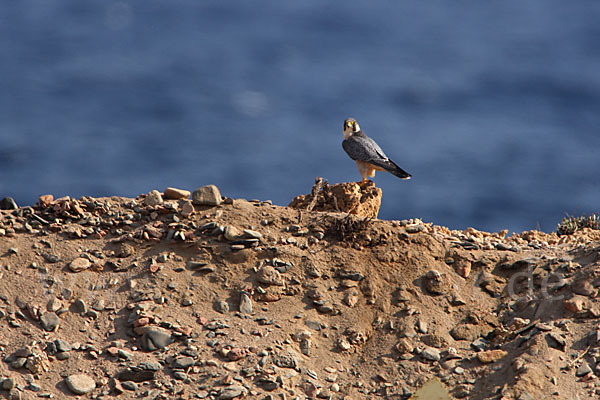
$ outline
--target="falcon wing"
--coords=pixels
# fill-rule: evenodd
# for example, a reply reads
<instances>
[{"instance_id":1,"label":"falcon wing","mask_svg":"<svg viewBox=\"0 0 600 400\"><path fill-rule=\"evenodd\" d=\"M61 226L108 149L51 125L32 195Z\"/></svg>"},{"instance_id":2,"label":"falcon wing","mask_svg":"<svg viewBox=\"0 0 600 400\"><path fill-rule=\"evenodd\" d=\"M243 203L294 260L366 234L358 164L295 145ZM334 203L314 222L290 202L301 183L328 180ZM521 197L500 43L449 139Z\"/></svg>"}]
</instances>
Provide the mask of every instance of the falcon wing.
<instances>
[{"instance_id":1,"label":"falcon wing","mask_svg":"<svg viewBox=\"0 0 600 400\"><path fill-rule=\"evenodd\" d=\"M348 155L354 160L358 160L368 162L375 164L379 161L386 161L388 158L375 141L365 136L361 136L353 135L343 141L342 146Z\"/></svg>"}]
</instances>

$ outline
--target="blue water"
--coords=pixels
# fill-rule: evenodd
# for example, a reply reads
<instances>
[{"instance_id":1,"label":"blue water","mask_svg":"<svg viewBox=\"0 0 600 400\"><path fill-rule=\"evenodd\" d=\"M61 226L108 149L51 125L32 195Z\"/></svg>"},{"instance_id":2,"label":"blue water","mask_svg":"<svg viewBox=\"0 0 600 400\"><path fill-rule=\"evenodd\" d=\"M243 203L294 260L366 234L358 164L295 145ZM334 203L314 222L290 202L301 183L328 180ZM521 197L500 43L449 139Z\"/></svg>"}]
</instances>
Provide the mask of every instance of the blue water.
<instances>
[{"instance_id":1,"label":"blue water","mask_svg":"<svg viewBox=\"0 0 600 400\"><path fill-rule=\"evenodd\" d=\"M40 194L83 196L135 195L170 186L191 189L214 182L226 196L267 199L284 206L297 194L309 192L316 175L335 183L360 179L357 169L341 148L343 119L352 116L413 179L407 182L379 171L374 181L384 192L381 219L419 218L455 228L473 227L493 231L534 229L552 230L565 214L600 212L600 2L551 0L464 2L371 1L365 2L306 0L299 2L267 1L237 2L196 1L21 0L0 2L0 197L13 196L20 205L34 204Z\"/></svg>"}]
</instances>

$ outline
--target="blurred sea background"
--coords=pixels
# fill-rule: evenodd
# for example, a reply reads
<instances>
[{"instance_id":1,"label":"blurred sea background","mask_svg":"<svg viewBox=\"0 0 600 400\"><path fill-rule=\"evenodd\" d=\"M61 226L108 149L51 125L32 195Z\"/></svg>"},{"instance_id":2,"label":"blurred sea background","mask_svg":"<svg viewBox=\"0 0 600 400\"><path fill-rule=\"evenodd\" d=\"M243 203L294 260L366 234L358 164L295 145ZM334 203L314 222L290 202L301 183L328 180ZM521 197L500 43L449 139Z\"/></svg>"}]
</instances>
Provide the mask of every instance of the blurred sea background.
<instances>
[{"instance_id":1,"label":"blurred sea background","mask_svg":"<svg viewBox=\"0 0 600 400\"><path fill-rule=\"evenodd\" d=\"M395 162L414 176L409 182L379 171L373 181L383 190L382 219L417 218L458 229L469 227L492 231L553 230L564 215L600 212L600 1L512 0L479 2L415 1L385 1L361 2L306 0L299 2L265 1L240 2L183 0L179 1L22 0L0 2L0 197L13 196L19 205L33 205L41 194L59 196L133 196L170 186L192 190L206 184L217 184L224 196L262 199L286 206L295 195L309 193L317 175L333 183L360 180L357 168L341 148L343 119L353 116Z\"/></svg>"}]
</instances>

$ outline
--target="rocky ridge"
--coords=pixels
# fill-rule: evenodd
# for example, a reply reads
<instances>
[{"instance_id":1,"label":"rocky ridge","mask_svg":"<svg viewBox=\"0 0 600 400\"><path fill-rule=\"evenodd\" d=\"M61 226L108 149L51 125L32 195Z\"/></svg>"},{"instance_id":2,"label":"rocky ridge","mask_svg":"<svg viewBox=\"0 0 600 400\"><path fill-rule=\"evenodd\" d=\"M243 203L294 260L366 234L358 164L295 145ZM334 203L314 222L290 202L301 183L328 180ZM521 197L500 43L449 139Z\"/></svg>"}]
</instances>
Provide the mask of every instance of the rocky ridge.
<instances>
[{"instance_id":1,"label":"rocky ridge","mask_svg":"<svg viewBox=\"0 0 600 400\"><path fill-rule=\"evenodd\" d=\"M506 232L457 231L416 220L384 221L342 212L306 210L275 206L269 201L223 198L215 186L208 186L191 193L173 188L132 198L41 198L37 206L16 208L10 201L0 215L0 395L11 399L68 397L77 394L80 398L217 399L255 398L260 399L366 399L371 398L408 399L430 379L439 379L453 398L486 399L596 398L600 393L600 328L596 319L600 316L600 232L589 229L563 236L534 231L508 236ZM368 195L374 189L348 183L348 192ZM343 192L335 194L337 205L347 202Z\"/></svg>"}]
</instances>

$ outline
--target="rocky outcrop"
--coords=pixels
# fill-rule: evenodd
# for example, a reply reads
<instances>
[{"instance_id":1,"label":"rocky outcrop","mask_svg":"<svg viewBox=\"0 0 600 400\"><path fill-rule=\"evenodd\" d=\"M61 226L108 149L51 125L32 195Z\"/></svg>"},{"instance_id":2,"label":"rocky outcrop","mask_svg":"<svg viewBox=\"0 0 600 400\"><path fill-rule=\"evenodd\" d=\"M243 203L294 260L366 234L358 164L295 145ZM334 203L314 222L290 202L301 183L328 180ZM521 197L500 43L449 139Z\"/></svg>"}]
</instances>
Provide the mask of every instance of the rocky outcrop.
<instances>
[{"instance_id":1,"label":"rocky outcrop","mask_svg":"<svg viewBox=\"0 0 600 400\"><path fill-rule=\"evenodd\" d=\"M321 178L317 178L310 194L296 196L289 205L289 207L311 211L322 211L343 212L367 218L376 219L381 205L382 190L376 187L372 181L361 183L350 182L335 184L331 186Z\"/></svg>"}]
</instances>

